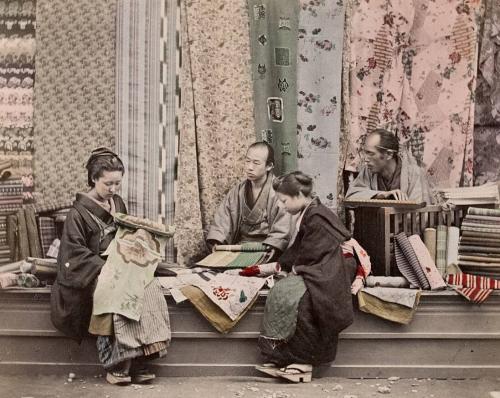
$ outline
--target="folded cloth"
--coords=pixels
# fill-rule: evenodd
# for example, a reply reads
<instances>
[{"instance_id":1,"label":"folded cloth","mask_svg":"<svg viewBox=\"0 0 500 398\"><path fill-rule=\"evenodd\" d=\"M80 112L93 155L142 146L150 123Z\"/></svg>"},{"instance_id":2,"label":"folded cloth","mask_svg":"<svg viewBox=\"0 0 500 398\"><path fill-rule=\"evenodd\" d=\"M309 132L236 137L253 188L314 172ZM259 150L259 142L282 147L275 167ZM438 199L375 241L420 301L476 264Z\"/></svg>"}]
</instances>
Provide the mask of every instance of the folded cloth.
<instances>
[{"instance_id":1,"label":"folded cloth","mask_svg":"<svg viewBox=\"0 0 500 398\"><path fill-rule=\"evenodd\" d=\"M446 284L443 279L443 278L437 269L435 264L427 248L421 239L419 235L411 235L408 239L416 255L421 268L425 275L429 283L431 290L438 290L446 288Z\"/></svg>"},{"instance_id":2,"label":"folded cloth","mask_svg":"<svg viewBox=\"0 0 500 398\"><path fill-rule=\"evenodd\" d=\"M194 306L219 332L224 334L229 332L241 319L251 307L257 298L257 294L246 308L242 311L236 319L231 320L227 314L209 298L207 296L202 290L195 286L183 286L180 290L183 295L189 299L189 300Z\"/></svg>"},{"instance_id":3,"label":"folded cloth","mask_svg":"<svg viewBox=\"0 0 500 398\"><path fill-rule=\"evenodd\" d=\"M212 253L200 261L196 263L196 265L213 268L243 268L262 263L267 256L267 247L260 251L251 250L239 251L227 250L229 251L216 250ZM230 245L233 246L241 246L239 245Z\"/></svg>"},{"instance_id":4,"label":"folded cloth","mask_svg":"<svg viewBox=\"0 0 500 398\"><path fill-rule=\"evenodd\" d=\"M341 246L344 256L350 254L354 256L359 264L361 269L360 270L363 275L362 275L365 279L371 272L371 263L370 258L367 252L363 248L355 239L351 238L351 239L343 243Z\"/></svg>"},{"instance_id":5,"label":"folded cloth","mask_svg":"<svg viewBox=\"0 0 500 398\"><path fill-rule=\"evenodd\" d=\"M400 288L406 288L410 287L410 285L406 278L402 277L371 276L371 275L366 278L365 283L367 287L377 287Z\"/></svg>"},{"instance_id":6,"label":"folded cloth","mask_svg":"<svg viewBox=\"0 0 500 398\"><path fill-rule=\"evenodd\" d=\"M403 276L409 281L412 286L424 289L430 289L430 285L424 273L413 248L405 233L402 232L395 236L395 249L396 265Z\"/></svg>"},{"instance_id":7,"label":"folded cloth","mask_svg":"<svg viewBox=\"0 0 500 398\"><path fill-rule=\"evenodd\" d=\"M268 251L269 246L263 245L262 243L254 242L249 242L236 245L216 245L214 248L215 251L223 251L244 252L251 252Z\"/></svg>"},{"instance_id":8,"label":"folded cloth","mask_svg":"<svg viewBox=\"0 0 500 398\"><path fill-rule=\"evenodd\" d=\"M239 276L259 276L263 277L273 275L279 273L281 269L280 265L276 262L272 262L274 263L269 263L250 266L243 269L239 272Z\"/></svg>"},{"instance_id":9,"label":"folded cloth","mask_svg":"<svg viewBox=\"0 0 500 398\"><path fill-rule=\"evenodd\" d=\"M5 273L0 273L0 288L6 288L12 286L16 286L17 284L17 275L13 273L7 272Z\"/></svg>"},{"instance_id":10,"label":"folded cloth","mask_svg":"<svg viewBox=\"0 0 500 398\"><path fill-rule=\"evenodd\" d=\"M409 289L392 289L395 290L410 290L414 295L413 307L411 308L405 305L386 301L374 295L370 294L364 289L357 294L358 299L359 309L364 312L371 314L390 321L402 324L407 324L411 322L418 305L421 293L421 290Z\"/></svg>"},{"instance_id":11,"label":"folded cloth","mask_svg":"<svg viewBox=\"0 0 500 398\"><path fill-rule=\"evenodd\" d=\"M266 282L266 278L251 277L247 277L236 275L230 275L223 273L219 273L205 272L207 273L184 275L179 277L185 284L195 286L202 290L207 297L211 300L232 320L236 320L254 300L257 295Z\"/></svg>"},{"instance_id":12,"label":"folded cloth","mask_svg":"<svg viewBox=\"0 0 500 398\"><path fill-rule=\"evenodd\" d=\"M381 287L366 287L361 290L365 293L369 294L378 298L386 302L391 303L398 304L410 308L414 307L416 298L419 292L420 291L417 289L395 288Z\"/></svg>"},{"instance_id":13,"label":"folded cloth","mask_svg":"<svg viewBox=\"0 0 500 398\"><path fill-rule=\"evenodd\" d=\"M500 289L500 281L483 276L473 275L462 273L453 275L448 275L447 282L456 291L472 303L481 304L489 297L493 290L497 290Z\"/></svg>"}]
</instances>

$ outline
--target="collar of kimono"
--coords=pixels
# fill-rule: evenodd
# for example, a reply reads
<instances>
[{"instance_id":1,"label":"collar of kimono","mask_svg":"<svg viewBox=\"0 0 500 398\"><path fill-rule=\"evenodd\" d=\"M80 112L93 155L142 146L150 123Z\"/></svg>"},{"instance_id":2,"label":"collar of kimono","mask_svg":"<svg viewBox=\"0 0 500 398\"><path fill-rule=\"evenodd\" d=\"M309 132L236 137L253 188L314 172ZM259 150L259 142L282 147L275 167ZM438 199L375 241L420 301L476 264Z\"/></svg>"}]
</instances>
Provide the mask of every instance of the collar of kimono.
<instances>
[{"instance_id":1,"label":"collar of kimono","mask_svg":"<svg viewBox=\"0 0 500 398\"><path fill-rule=\"evenodd\" d=\"M86 208L87 210L107 224L112 223L113 217L111 213L107 211L86 194L84 193L78 193L76 197L76 201ZM110 199L114 201L114 198Z\"/></svg>"}]
</instances>

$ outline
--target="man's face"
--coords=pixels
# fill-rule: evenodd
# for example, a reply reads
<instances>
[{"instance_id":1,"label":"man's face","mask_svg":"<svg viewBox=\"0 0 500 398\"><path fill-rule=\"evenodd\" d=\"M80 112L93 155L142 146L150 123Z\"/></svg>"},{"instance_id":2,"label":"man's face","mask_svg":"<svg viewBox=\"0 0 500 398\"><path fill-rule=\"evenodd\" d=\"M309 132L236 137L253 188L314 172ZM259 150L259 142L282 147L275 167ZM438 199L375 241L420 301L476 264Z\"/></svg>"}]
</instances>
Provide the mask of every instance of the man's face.
<instances>
[{"instance_id":1,"label":"man's face","mask_svg":"<svg viewBox=\"0 0 500 398\"><path fill-rule=\"evenodd\" d=\"M270 166L266 166L268 152L267 148L255 147L251 148L247 151L245 162L245 169L246 177L251 181L255 181L263 178L271 168Z\"/></svg>"},{"instance_id":2,"label":"man's face","mask_svg":"<svg viewBox=\"0 0 500 398\"><path fill-rule=\"evenodd\" d=\"M364 151L364 160L369 170L373 173L378 173L386 167L391 156L379 150L377 147L380 143L380 136L376 134L372 134L367 137L365 142Z\"/></svg>"}]
</instances>

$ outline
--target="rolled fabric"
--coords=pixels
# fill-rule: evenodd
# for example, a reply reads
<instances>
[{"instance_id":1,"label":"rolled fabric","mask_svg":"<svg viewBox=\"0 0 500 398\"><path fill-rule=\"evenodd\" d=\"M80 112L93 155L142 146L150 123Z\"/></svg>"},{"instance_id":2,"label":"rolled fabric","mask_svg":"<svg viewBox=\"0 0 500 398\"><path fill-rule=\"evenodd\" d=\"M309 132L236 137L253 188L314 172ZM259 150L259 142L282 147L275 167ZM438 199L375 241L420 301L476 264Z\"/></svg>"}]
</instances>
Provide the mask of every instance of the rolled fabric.
<instances>
[{"instance_id":1,"label":"rolled fabric","mask_svg":"<svg viewBox=\"0 0 500 398\"><path fill-rule=\"evenodd\" d=\"M367 287L382 287L403 288L408 288L410 285L406 278L402 277L368 276L366 279L365 283Z\"/></svg>"},{"instance_id":2,"label":"rolled fabric","mask_svg":"<svg viewBox=\"0 0 500 398\"><path fill-rule=\"evenodd\" d=\"M432 259L433 259L434 263L436 262L436 229L434 228L426 228L424 231L424 242L429 252Z\"/></svg>"},{"instance_id":3,"label":"rolled fabric","mask_svg":"<svg viewBox=\"0 0 500 398\"><path fill-rule=\"evenodd\" d=\"M395 250L396 264L399 270L405 278L409 281L412 286L416 286L426 290L430 289L430 285L423 271L413 248L405 233L401 232L395 236Z\"/></svg>"},{"instance_id":4,"label":"rolled fabric","mask_svg":"<svg viewBox=\"0 0 500 398\"><path fill-rule=\"evenodd\" d=\"M427 248L421 239L419 235L413 235L408 238L413 248L423 272L427 279L429 283L432 290L438 290L446 288L446 285L441 275L437 269L435 264Z\"/></svg>"},{"instance_id":5,"label":"rolled fabric","mask_svg":"<svg viewBox=\"0 0 500 398\"><path fill-rule=\"evenodd\" d=\"M446 256L447 242L447 227L443 225L439 225L437 228L437 232L436 237L437 235L436 246L436 266L441 275L445 275L446 271L447 260Z\"/></svg>"},{"instance_id":6,"label":"rolled fabric","mask_svg":"<svg viewBox=\"0 0 500 398\"><path fill-rule=\"evenodd\" d=\"M13 273L0 273L0 288L6 288L12 286L17 286L17 275Z\"/></svg>"},{"instance_id":7,"label":"rolled fabric","mask_svg":"<svg viewBox=\"0 0 500 398\"><path fill-rule=\"evenodd\" d=\"M452 264L457 264L458 260L459 236L460 231L458 227L452 227L448 227L447 234L446 262L446 265Z\"/></svg>"}]
</instances>

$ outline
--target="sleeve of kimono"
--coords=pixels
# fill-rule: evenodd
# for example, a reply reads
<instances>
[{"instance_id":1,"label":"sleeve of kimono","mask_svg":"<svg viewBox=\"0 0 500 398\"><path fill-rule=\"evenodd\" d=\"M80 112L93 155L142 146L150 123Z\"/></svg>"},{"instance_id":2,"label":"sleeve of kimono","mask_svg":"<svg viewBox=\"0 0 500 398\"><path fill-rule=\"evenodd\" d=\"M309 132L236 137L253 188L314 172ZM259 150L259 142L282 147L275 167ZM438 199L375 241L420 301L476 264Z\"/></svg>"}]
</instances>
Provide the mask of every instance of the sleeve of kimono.
<instances>
[{"instance_id":1,"label":"sleeve of kimono","mask_svg":"<svg viewBox=\"0 0 500 398\"><path fill-rule=\"evenodd\" d=\"M365 200L370 199L377 195L380 191L372 189L370 182L370 177L368 169L365 167L363 167L356 178L349 186L349 188L346 194L345 199L358 200Z\"/></svg>"},{"instance_id":2,"label":"sleeve of kimono","mask_svg":"<svg viewBox=\"0 0 500 398\"><path fill-rule=\"evenodd\" d=\"M237 207L238 185L230 190L220 205L215 213L213 221L209 229L206 239L207 241L212 240L227 244L231 244L234 242L230 242L231 233L234 227L232 224L232 212L237 211Z\"/></svg>"},{"instance_id":3,"label":"sleeve of kimono","mask_svg":"<svg viewBox=\"0 0 500 398\"><path fill-rule=\"evenodd\" d=\"M407 193L409 200L422 201L426 202L429 205L433 203L429 185L424 170L419 167L415 165L413 171L409 176L410 180L408 183L408 191Z\"/></svg>"},{"instance_id":4,"label":"sleeve of kimono","mask_svg":"<svg viewBox=\"0 0 500 398\"><path fill-rule=\"evenodd\" d=\"M83 289L90 285L100 272L105 260L91 250L88 246L89 237L84 224L84 221L77 211L74 210L69 213L65 222L58 259L59 270L58 281L62 284L66 286Z\"/></svg>"},{"instance_id":5,"label":"sleeve of kimono","mask_svg":"<svg viewBox=\"0 0 500 398\"><path fill-rule=\"evenodd\" d=\"M278 249L283 252L287 247L291 235L291 231L293 226L293 218L291 215L278 205L278 201L276 200L273 206L272 210L274 214L273 221L268 234L266 238L263 243Z\"/></svg>"}]
</instances>

